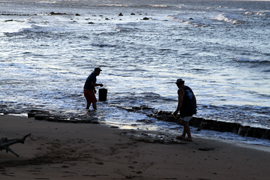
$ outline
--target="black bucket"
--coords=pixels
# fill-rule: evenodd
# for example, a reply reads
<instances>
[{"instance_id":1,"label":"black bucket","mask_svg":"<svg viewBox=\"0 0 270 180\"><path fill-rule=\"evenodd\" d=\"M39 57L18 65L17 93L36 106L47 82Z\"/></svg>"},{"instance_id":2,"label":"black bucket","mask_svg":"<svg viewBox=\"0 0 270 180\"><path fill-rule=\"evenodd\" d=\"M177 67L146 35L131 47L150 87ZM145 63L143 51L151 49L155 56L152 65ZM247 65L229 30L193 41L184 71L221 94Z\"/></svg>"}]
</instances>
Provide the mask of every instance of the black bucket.
<instances>
[{"instance_id":1,"label":"black bucket","mask_svg":"<svg viewBox=\"0 0 270 180\"><path fill-rule=\"evenodd\" d=\"M100 89L99 90L99 101L106 101L107 97L107 89L103 88L102 88Z\"/></svg>"}]
</instances>

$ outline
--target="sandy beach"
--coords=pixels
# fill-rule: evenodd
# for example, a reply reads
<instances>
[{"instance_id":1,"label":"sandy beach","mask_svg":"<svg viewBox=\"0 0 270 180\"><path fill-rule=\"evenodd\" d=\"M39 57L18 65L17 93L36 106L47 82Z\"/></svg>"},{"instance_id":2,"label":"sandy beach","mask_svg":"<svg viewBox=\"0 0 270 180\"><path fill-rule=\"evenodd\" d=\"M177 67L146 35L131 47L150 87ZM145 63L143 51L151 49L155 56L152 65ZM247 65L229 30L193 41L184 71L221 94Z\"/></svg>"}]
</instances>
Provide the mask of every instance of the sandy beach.
<instances>
[{"instance_id":1,"label":"sandy beach","mask_svg":"<svg viewBox=\"0 0 270 180\"><path fill-rule=\"evenodd\" d=\"M270 160L270 153L262 150L257 150L253 148L241 147L234 144L213 140L194 138L194 142L181 142L169 144L163 144L153 141L152 142L150 136L147 141L140 135L152 132L142 132L138 131L113 128L105 125L95 124L63 123L40 121L24 117L10 116L0 116L0 137L7 137L8 139L21 138L30 132L33 135L26 139L24 144L16 144L9 147L21 156L17 157L11 153L0 151L0 179L6 180L47 179L57 180L63 179L67 180L72 179L192 179L197 180L232 179L260 179L258 180L269 179L270 174L268 165Z\"/></svg>"}]
</instances>

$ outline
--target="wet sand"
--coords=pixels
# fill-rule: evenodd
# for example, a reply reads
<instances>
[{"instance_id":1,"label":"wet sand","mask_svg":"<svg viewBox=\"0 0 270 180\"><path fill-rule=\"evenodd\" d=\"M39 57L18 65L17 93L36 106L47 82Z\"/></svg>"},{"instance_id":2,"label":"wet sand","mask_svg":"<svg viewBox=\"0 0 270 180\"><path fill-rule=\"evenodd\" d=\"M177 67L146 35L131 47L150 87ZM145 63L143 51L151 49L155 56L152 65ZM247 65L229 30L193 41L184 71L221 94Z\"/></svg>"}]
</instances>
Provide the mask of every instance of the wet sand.
<instances>
[{"instance_id":1,"label":"wet sand","mask_svg":"<svg viewBox=\"0 0 270 180\"><path fill-rule=\"evenodd\" d=\"M257 179L261 180L265 179L269 179L270 172L268 167L270 160L270 152L255 149L250 146L242 147L235 144L213 140L194 138L194 142L175 142L168 144L164 144L154 140L146 134L159 132L145 132L112 128L108 126L96 124L63 123L40 121L24 117L8 116L0 116L0 137L6 137L10 139L17 138L21 138L30 132L33 135L26 139L24 144L16 144L9 147L21 156L17 157L10 153L4 151L0 151L0 179L9 180L52 179L50 180L89 179L191 179L198 180Z\"/></svg>"}]
</instances>

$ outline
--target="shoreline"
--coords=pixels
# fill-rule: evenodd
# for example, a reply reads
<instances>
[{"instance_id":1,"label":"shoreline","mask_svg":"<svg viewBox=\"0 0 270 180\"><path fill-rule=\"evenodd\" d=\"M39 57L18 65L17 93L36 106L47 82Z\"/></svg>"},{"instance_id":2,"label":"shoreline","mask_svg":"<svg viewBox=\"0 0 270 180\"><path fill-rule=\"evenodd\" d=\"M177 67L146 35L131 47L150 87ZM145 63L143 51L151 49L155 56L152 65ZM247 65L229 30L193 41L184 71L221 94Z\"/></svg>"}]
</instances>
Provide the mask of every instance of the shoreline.
<instances>
[{"instance_id":1,"label":"shoreline","mask_svg":"<svg viewBox=\"0 0 270 180\"><path fill-rule=\"evenodd\" d=\"M270 139L270 132L268 128L252 126L242 125L238 123L223 121L202 118L202 117L194 116L190 121L190 127L194 128L193 136L198 137L203 139L207 139L221 141L228 143L234 143L240 145L244 147L253 148L265 151L270 153L270 147L268 142ZM0 113L0 116L12 116L26 118L30 118L34 119L38 121L44 121L60 123L91 124L99 124L107 126L111 126L113 128L118 128L123 130L127 129L131 130L132 129L138 131L152 131L157 132L161 131L169 134L169 136L176 136L179 132L168 130L163 130L143 128L143 125L138 126L134 126L134 128L129 127L129 125L117 126L119 125L108 124L102 121L95 117L89 116L89 113L77 115L64 115L57 113L52 113L48 110L40 110L36 109L28 111L28 113L12 114L14 113ZM134 107L126 108L120 108L130 112L147 114L147 116L156 118L158 121L167 122L173 122L177 124L182 126L180 119L175 120L168 111L154 111L151 114L143 112L145 110L149 110L150 108L142 106L143 107L138 107ZM197 134L196 131L200 131L203 130L210 130L211 135L203 134ZM230 133L228 136L232 138L226 138L226 133ZM219 137L218 133L225 133ZM146 126L150 122L146 121Z\"/></svg>"},{"instance_id":2,"label":"shoreline","mask_svg":"<svg viewBox=\"0 0 270 180\"><path fill-rule=\"evenodd\" d=\"M127 130L112 128L105 125L76 123L66 123L42 121L38 121L31 118L6 115L0 117L0 137L7 137L8 139L21 138L30 132L33 135L26 139L24 144L16 144L9 147L21 156L18 158L12 154L4 151L0 151L0 178L5 180L14 179L81 179L229 179L268 179L269 174L268 167L268 163L270 160L270 153L252 148L253 146L241 147L236 144L214 140L199 138L195 137L192 142L181 142L166 144L153 140L153 138L146 134L156 133L159 137L163 133L155 132Z\"/></svg>"},{"instance_id":3,"label":"shoreline","mask_svg":"<svg viewBox=\"0 0 270 180\"><path fill-rule=\"evenodd\" d=\"M270 140L270 129L266 127L260 127L249 125L244 125L240 123L236 122L208 119L198 116L194 116L190 121L190 126L197 129L196 131L207 130L224 133L228 132L239 136L240 137L254 138L260 140ZM43 120L52 122L75 123L85 123L100 124L99 119L94 117L89 116L89 114L82 115L68 115L68 116L56 113L52 113L48 110L36 110L34 109L20 115L30 118L34 118L36 120ZM114 106L128 112L139 113L145 114L146 116L151 117L163 122L172 122L177 124L182 125L181 121L172 117L172 112L164 111L155 111L153 110L149 112L150 108L146 106L142 106L138 107L137 106L131 107L120 107ZM150 122L145 121L146 123ZM5 114L8 115L10 114ZM16 114L11 114L14 115Z\"/></svg>"}]
</instances>

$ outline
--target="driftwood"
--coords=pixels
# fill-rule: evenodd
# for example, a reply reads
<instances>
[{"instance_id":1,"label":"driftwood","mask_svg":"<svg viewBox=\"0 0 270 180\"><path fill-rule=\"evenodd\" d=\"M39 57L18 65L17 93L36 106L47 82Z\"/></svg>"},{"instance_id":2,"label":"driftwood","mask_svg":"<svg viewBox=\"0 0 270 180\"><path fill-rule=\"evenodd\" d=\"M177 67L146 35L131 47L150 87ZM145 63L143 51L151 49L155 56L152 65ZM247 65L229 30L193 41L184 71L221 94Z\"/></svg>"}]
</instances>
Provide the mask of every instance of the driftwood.
<instances>
[{"instance_id":1,"label":"driftwood","mask_svg":"<svg viewBox=\"0 0 270 180\"><path fill-rule=\"evenodd\" d=\"M18 157L20 156L16 153L10 148L8 147L10 146L17 143L21 143L24 144L26 138L30 136L32 134L30 133L26 135L23 138L19 139L12 139L8 140L7 138L1 138L0 141L0 150L2 151L3 149L6 150L7 153L10 152L16 156Z\"/></svg>"}]
</instances>

